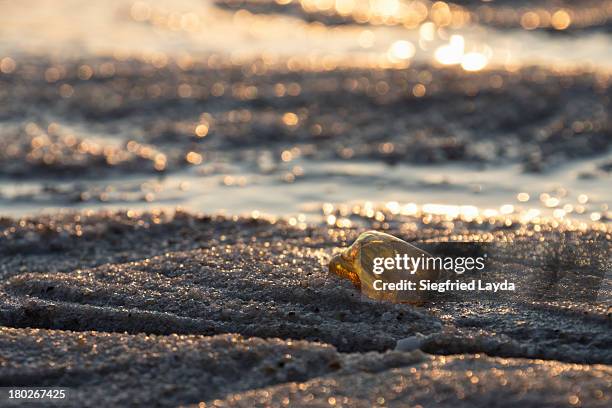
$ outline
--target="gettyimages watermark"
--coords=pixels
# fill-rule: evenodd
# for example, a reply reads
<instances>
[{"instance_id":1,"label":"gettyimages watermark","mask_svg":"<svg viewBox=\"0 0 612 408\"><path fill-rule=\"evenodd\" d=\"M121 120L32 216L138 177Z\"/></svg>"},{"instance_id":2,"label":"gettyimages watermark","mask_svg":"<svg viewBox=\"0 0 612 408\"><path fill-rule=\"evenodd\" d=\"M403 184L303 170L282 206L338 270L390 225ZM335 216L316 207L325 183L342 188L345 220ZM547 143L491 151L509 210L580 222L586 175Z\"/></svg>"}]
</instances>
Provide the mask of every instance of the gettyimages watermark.
<instances>
[{"instance_id":1,"label":"gettyimages watermark","mask_svg":"<svg viewBox=\"0 0 612 408\"><path fill-rule=\"evenodd\" d=\"M421 254L415 257L405 254L397 254L393 257L377 257L373 259L372 272L376 275L382 275L387 270L400 271L404 274L415 275L419 269L423 269L443 271L451 271L458 275L467 273L484 271L487 255L476 257L444 257ZM420 291L432 291L443 293L450 291L491 291L495 292L499 290L516 291L516 284L507 280L500 282L487 282L480 279L474 279L466 281L446 279L445 281L433 281L429 279L420 279L416 281L405 279L398 281L387 282L382 279L376 279L373 283L373 288L378 291L397 290Z\"/></svg>"},{"instance_id":2,"label":"gettyimages watermark","mask_svg":"<svg viewBox=\"0 0 612 408\"><path fill-rule=\"evenodd\" d=\"M411 244L390 235L374 231L370 231L363 234L349 247L331 260L330 270L338 275L351 279L365 295L373 299L414 303L426 301L467 301L479 299L502 299L506 297L530 301L547 300L599 302L603 293L610 293L601 289L603 278L610 273L610 242L563 241L552 244L536 241L492 243L452 242Z\"/></svg>"}]
</instances>

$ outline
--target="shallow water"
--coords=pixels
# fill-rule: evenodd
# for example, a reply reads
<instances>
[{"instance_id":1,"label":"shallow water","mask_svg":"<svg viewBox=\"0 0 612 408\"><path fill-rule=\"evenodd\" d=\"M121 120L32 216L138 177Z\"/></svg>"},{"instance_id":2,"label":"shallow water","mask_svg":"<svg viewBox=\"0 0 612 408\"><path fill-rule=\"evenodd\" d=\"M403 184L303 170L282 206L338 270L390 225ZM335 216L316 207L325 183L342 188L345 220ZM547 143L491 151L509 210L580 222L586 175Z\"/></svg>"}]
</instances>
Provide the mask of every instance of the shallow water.
<instances>
[{"instance_id":1,"label":"shallow water","mask_svg":"<svg viewBox=\"0 0 612 408\"><path fill-rule=\"evenodd\" d=\"M365 201L384 208L398 208L402 211L438 214L461 212L496 215L520 215L528 219L540 216L598 221L609 212L610 192L608 184L599 178L581 179L578 175L592 170L598 162L609 160L610 154L602 158L577 161L545 175L525 174L517 164L479 170L467 165L405 165L389 166L382 163L365 161L352 163L330 161L318 162L299 161L294 165L302 167L301 176L291 182L285 178L291 169L267 174L253 172L249 167L238 164L225 164L206 175L194 168L177 171L165 177L135 176L126 175L76 183L69 181L53 182L36 180L18 183L0 182L4 196L0 202L4 215L20 216L41 212L51 213L64 210L111 209L126 209L144 210L154 208L174 209L178 207L193 212L220 213L242 215L282 216L302 222L320 222L325 216L323 209L332 205L339 208L350 208Z\"/></svg>"},{"instance_id":2,"label":"shallow water","mask_svg":"<svg viewBox=\"0 0 612 408\"><path fill-rule=\"evenodd\" d=\"M352 59L354 63L376 60L387 60L393 44L399 40L411 41L415 49L414 61L436 61L435 52L439 46L447 43L453 34L465 37L465 53L475 51L485 53L491 65L521 65L537 63L558 67L590 65L610 70L612 66L612 39L608 33L612 16L610 0L583 2L583 12L590 4L604 21L584 22L585 28L573 33L571 24L568 28L569 34L539 30L525 31L519 25L509 27L469 23L439 28L432 25L404 28L390 23L354 25L350 24L332 25L325 13L312 15L309 23L299 18L303 14L286 12L280 4L296 2L216 2L212 0L163 0L137 1L115 0L83 3L76 0L32 0L27 6L22 3L3 4L0 49L4 55L26 53L76 56L113 54L132 55L159 53L175 56L187 53L194 56L221 53L231 55L237 60L257 57L264 53L271 57L328 55ZM515 6L514 10L519 14L532 9L545 9L551 14L572 2L535 1ZM368 12L375 14L379 3L382 8L390 7L385 17L391 17L399 0L380 0L368 8ZM268 4L276 7L256 7L248 4ZM229 4L231 8L220 7ZM476 7L466 9L474 11Z\"/></svg>"}]
</instances>

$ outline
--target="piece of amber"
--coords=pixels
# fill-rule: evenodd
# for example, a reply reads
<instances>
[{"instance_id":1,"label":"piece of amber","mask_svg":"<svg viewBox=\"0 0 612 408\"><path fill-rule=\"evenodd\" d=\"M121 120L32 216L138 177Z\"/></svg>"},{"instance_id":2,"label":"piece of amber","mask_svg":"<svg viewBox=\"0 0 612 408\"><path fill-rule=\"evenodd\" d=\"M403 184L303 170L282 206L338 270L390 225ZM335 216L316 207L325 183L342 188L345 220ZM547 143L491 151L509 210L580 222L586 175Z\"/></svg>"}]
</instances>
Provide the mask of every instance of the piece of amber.
<instances>
[{"instance_id":1,"label":"piece of amber","mask_svg":"<svg viewBox=\"0 0 612 408\"><path fill-rule=\"evenodd\" d=\"M427 269L420 266L416 269L412 268L412 259L431 257L428 253L398 238L388 234L376 231L368 231L361 234L353 244L332 258L329 265L329 271L341 277L349 279L367 296L373 299L405 303L421 303L427 299L427 292L419 290L419 281L424 280L436 281L440 272L433 269ZM393 258L394 262L388 261L388 266L393 263L393 267L385 267L383 273L374 273L376 263L380 272L381 259L388 259ZM394 261L398 259L402 259L398 264Z\"/></svg>"}]
</instances>

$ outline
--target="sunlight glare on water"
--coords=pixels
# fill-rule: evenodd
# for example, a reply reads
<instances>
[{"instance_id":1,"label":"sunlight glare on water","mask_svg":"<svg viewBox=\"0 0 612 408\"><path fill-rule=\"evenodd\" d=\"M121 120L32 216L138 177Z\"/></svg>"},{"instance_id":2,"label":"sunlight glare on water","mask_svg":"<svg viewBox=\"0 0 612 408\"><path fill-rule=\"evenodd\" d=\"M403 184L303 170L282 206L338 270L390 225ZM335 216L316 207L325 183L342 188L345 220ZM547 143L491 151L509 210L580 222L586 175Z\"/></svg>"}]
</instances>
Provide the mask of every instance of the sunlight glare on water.
<instances>
[{"instance_id":1,"label":"sunlight glare on water","mask_svg":"<svg viewBox=\"0 0 612 408\"><path fill-rule=\"evenodd\" d=\"M35 0L24 10L22 3L12 2L5 4L0 19L0 53L9 55L41 52L68 55L84 52L125 56L147 53L162 53L168 56L203 55L214 52L228 53L241 59L267 54L279 57L306 55L334 56L363 62L395 60L435 61L445 64L459 64L468 70L482 69L486 65L548 63L556 66L594 64L603 68L612 68L611 38L595 31L576 36L553 37L541 31L500 30L487 26L470 23L469 13L460 7L441 2L385 0L370 2L351 0L322 2L303 0L300 7L304 12L330 12L371 25L363 27L356 25L327 26L298 20L290 14L255 14L243 9L225 11L215 6L216 2L189 0L170 1L158 0L144 1L110 0L106 2L94 2ZM569 28L572 21L568 11L559 9L544 22L558 30ZM278 7L295 6L294 1L277 2ZM571 55L565 53L569 46L576 51ZM461 60L464 53L468 55L466 61ZM530 19L529 14L520 21Z\"/></svg>"}]
</instances>

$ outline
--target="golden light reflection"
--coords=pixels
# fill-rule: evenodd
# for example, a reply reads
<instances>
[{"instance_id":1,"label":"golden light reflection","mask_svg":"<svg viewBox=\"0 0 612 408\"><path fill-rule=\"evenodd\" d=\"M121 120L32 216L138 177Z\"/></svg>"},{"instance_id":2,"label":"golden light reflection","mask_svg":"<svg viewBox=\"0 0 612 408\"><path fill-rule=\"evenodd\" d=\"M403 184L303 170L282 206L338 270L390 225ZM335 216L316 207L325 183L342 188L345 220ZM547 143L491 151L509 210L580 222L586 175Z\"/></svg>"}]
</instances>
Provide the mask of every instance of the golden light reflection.
<instances>
[{"instance_id":1,"label":"golden light reflection","mask_svg":"<svg viewBox=\"0 0 612 408\"><path fill-rule=\"evenodd\" d=\"M74 89L71 85L67 84L62 84L59 88L59 93L62 98L68 98L72 97L74 93Z\"/></svg>"},{"instance_id":2,"label":"golden light reflection","mask_svg":"<svg viewBox=\"0 0 612 408\"><path fill-rule=\"evenodd\" d=\"M283 115L282 120L285 125L291 127L295 126L298 124L299 120L298 116L294 113L292 112L288 112Z\"/></svg>"},{"instance_id":3,"label":"golden light reflection","mask_svg":"<svg viewBox=\"0 0 612 408\"><path fill-rule=\"evenodd\" d=\"M412 91L413 95L418 98L425 96L426 92L426 87L422 84L417 84L413 87Z\"/></svg>"},{"instance_id":4,"label":"golden light reflection","mask_svg":"<svg viewBox=\"0 0 612 408\"><path fill-rule=\"evenodd\" d=\"M434 41L436 34L436 29L435 25L431 22L425 22L420 26L419 31L419 35L422 40L429 41Z\"/></svg>"},{"instance_id":5,"label":"golden light reflection","mask_svg":"<svg viewBox=\"0 0 612 408\"><path fill-rule=\"evenodd\" d=\"M160 171L166 170L165 169L167 164L167 160L166 155L162 153L159 153L155 155L154 160L154 166L155 170Z\"/></svg>"},{"instance_id":6,"label":"golden light reflection","mask_svg":"<svg viewBox=\"0 0 612 408\"><path fill-rule=\"evenodd\" d=\"M528 211L524 213L521 217L521 221L524 223L530 222L535 220L536 218L540 216L541 212L540 210L536 209L529 209Z\"/></svg>"},{"instance_id":7,"label":"golden light reflection","mask_svg":"<svg viewBox=\"0 0 612 408\"><path fill-rule=\"evenodd\" d=\"M555 12L552 16L551 23L554 28L558 30L565 30L570 26L571 22L571 16L566 10L562 9Z\"/></svg>"},{"instance_id":8,"label":"golden light reflection","mask_svg":"<svg viewBox=\"0 0 612 408\"><path fill-rule=\"evenodd\" d=\"M586 27L605 24L612 19L612 8L609 1L602 4L585 5L568 3L566 8L528 8L499 5L490 6L485 4L475 7L458 5L451 2L423 0L404 1L400 0L275 0L277 6L294 8L297 3L301 8L302 13L316 15L313 19L334 17L341 20L360 24L383 25L401 25L409 29L419 28L428 23L432 24L435 28L460 28L472 23L477 23L505 27L520 27L527 30L550 28L564 30L573 27ZM151 24L158 28L163 27L172 31L184 31L190 33L202 33L205 28L206 15L199 15L193 12L172 12L163 7L153 6L138 0L131 7L129 14L134 21ZM250 31L255 35L264 31L268 20L275 18L240 8L234 12L234 20L238 25L251 27ZM217 0L235 10L241 3L230 0ZM313 30L321 29L319 22L307 25ZM245 0L245 3L257 5L259 0ZM430 36L421 36L421 41L429 41ZM296 12L292 9L291 14Z\"/></svg>"},{"instance_id":9,"label":"golden light reflection","mask_svg":"<svg viewBox=\"0 0 612 408\"><path fill-rule=\"evenodd\" d=\"M196 136L202 138L208 135L209 129L209 125L206 123L201 123L195 127L195 132Z\"/></svg>"},{"instance_id":10,"label":"golden light reflection","mask_svg":"<svg viewBox=\"0 0 612 408\"><path fill-rule=\"evenodd\" d=\"M393 62L400 62L408 60L414 56L416 50L414 46L411 42L404 40L400 40L393 43L390 47L387 54L390 61Z\"/></svg>"},{"instance_id":11,"label":"golden light reflection","mask_svg":"<svg viewBox=\"0 0 612 408\"><path fill-rule=\"evenodd\" d=\"M428 17L439 26L451 26L457 28L469 22L471 18L470 13L460 6L440 1L434 2L423 0L418 0L407 2L396 0L298 0L303 11L309 14L315 14L334 15L351 20L359 24L386 25L402 25L408 28L415 28L424 22ZM276 3L280 5L288 5L292 1L284 0L277 0Z\"/></svg>"},{"instance_id":12,"label":"golden light reflection","mask_svg":"<svg viewBox=\"0 0 612 408\"><path fill-rule=\"evenodd\" d=\"M85 64L78 67L78 74L79 79L83 80L87 80L91 79L94 73L93 69L88 65Z\"/></svg>"},{"instance_id":13,"label":"golden light reflection","mask_svg":"<svg viewBox=\"0 0 612 408\"><path fill-rule=\"evenodd\" d=\"M191 151L186 155L185 160L189 163L195 165L201 164L203 160L203 156L201 154Z\"/></svg>"},{"instance_id":14,"label":"golden light reflection","mask_svg":"<svg viewBox=\"0 0 612 408\"><path fill-rule=\"evenodd\" d=\"M488 63L488 58L484 54L477 52L471 52L464 55L461 60L461 66L464 70L472 72L479 71L486 67Z\"/></svg>"},{"instance_id":15,"label":"golden light reflection","mask_svg":"<svg viewBox=\"0 0 612 408\"><path fill-rule=\"evenodd\" d=\"M16 64L15 60L10 57L5 57L0 60L0 72L1 72L5 74L9 74L13 72L16 68Z\"/></svg>"},{"instance_id":16,"label":"golden light reflection","mask_svg":"<svg viewBox=\"0 0 612 408\"><path fill-rule=\"evenodd\" d=\"M370 30L363 30L360 34L358 38L358 43L360 47L365 48L371 48L374 44L376 38L374 33Z\"/></svg>"},{"instance_id":17,"label":"golden light reflection","mask_svg":"<svg viewBox=\"0 0 612 408\"><path fill-rule=\"evenodd\" d=\"M585 222L566 217L568 212L558 207L553 211L544 213L538 208L518 208L511 204L504 204L499 209L491 208L481 208L469 205L456 205L432 203L425 203L420 206L414 203L402 204L396 201L390 201L385 203L364 202L360 204L338 204L324 203L321 208L324 218L328 225L340 228L345 224L343 220L347 220L353 215L369 219L380 224L380 228L388 228L390 223L402 220L402 216L416 217L424 224L438 223L444 221L453 223L457 221L474 222L481 224L501 225L509 227L515 224L520 224L528 234L552 230L561 227L571 230L584 230L589 227ZM588 214L590 221L597 224L589 224L591 228L606 228L600 222L608 217L607 212L594 211ZM494 239L492 234L487 233L476 239L485 241ZM456 236L457 240L473 239L477 237ZM413 228L419 228L417 223Z\"/></svg>"},{"instance_id":18,"label":"golden light reflection","mask_svg":"<svg viewBox=\"0 0 612 408\"><path fill-rule=\"evenodd\" d=\"M530 195L529 194L525 192L520 192L522 193L517 194L517 200L521 202L525 202L529 201L530 197Z\"/></svg>"},{"instance_id":19,"label":"golden light reflection","mask_svg":"<svg viewBox=\"0 0 612 408\"><path fill-rule=\"evenodd\" d=\"M431 7L430 13L432 21L438 26L442 27L450 25L452 18L451 10L448 4L441 1L436 1Z\"/></svg>"},{"instance_id":20,"label":"golden light reflection","mask_svg":"<svg viewBox=\"0 0 612 408\"><path fill-rule=\"evenodd\" d=\"M355 8L355 0L336 0L336 9L341 16L347 16L351 14Z\"/></svg>"},{"instance_id":21,"label":"golden light reflection","mask_svg":"<svg viewBox=\"0 0 612 408\"><path fill-rule=\"evenodd\" d=\"M281 153L281 160L284 162L288 162L292 160L293 160L294 157L292 152L290 150L286 150Z\"/></svg>"},{"instance_id":22,"label":"golden light reflection","mask_svg":"<svg viewBox=\"0 0 612 408\"><path fill-rule=\"evenodd\" d=\"M46 81L50 83L57 82L62 76L62 72L59 67L51 67L47 69L46 69L44 73L44 77Z\"/></svg>"},{"instance_id":23,"label":"golden light reflection","mask_svg":"<svg viewBox=\"0 0 612 408\"><path fill-rule=\"evenodd\" d=\"M507 27L519 26L527 30L532 30L540 28L553 28L557 30L564 30L573 27L582 28L603 25L609 22L612 18L612 7L610 1L604 2L592 2L595 4L582 4L586 2L566 2L567 8L561 9L551 9L535 8L518 11L510 6L506 7L497 7L495 8L487 6L480 7L472 12L472 18L477 21L500 26Z\"/></svg>"},{"instance_id":24,"label":"golden light reflection","mask_svg":"<svg viewBox=\"0 0 612 408\"><path fill-rule=\"evenodd\" d=\"M400 9L400 4L399 0L371 0L370 2L372 10L376 14L378 14L388 18L393 16L399 13Z\"/></svg>"},{"instance_id":25,"label":"golden light reflection","mask_svg":"<svg viewBox=\"0 0 612 408\"><path fill-rule=\"evenodd\" d=\"M435 52L434 56L437 61L444 65L453 65L460 64L462 60L465 46L465 42L463 36L459 35L452 35L448 44L439 47Z\"/></svg>"},{"instance_id":26,"label":"golden light reflection","mask_svg":"<svg viewBox=\"0 0 612 408\"><path fill-rule=\"evenodd\" d=\"M444 65L460 65L465 71L474 72L484 69L489 64L489 58L485 53L474 51L465 53L465 40L463 36L459 35L452 35L448 43L437 48L434 54L434 58L440 63Z\"/></svg>"},{"instance_id":27,"label":"golden light reflection","mask_svg":"<svg viewBox=\"0 0 612 408\"><path fill-rule=\"evenodd\" d=\"M540 17L536 12L532 11L529 11L524 13L521 17L520 23L523 28L527 30L533 30L539 27L540 23Z\"/></svg>"},{"instance_id":28,"label":"golden light reflection","mask_svg":"<svg viewBox=\"0 0 612 408\"><path fill-rule=\"evenodd\" d=\"M554 197L550 197L546 199L544 203L546 207L553 208L558 206L560 201L559 200L558 198Z\"/></svg>"}]
</instances>

